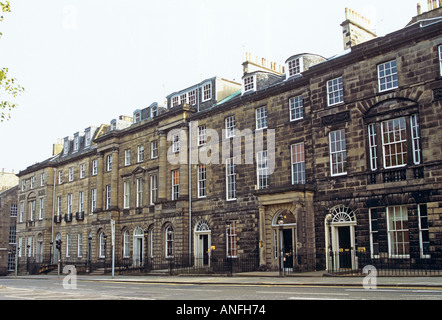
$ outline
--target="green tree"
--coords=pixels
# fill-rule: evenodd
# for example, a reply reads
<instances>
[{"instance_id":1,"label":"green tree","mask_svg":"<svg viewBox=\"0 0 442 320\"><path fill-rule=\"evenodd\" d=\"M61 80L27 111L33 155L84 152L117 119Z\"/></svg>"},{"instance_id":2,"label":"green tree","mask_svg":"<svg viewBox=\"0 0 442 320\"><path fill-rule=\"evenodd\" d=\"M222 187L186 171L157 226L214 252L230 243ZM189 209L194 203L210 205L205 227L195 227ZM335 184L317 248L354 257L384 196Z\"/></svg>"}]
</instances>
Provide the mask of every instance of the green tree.
<instances>
[{"instance_id":1,"label":"green tree","mask_svg":"<svg viewBox=\"0 0 442 320\"><path fill-rule=\"evenodd\" d=\"M8 76L8 68L2 67L4 68L0 68L0 122L10 119L12 110L18 105L5 99L9 97L15 97L19 94L24 91L23 87L17 83L17 80ZM9 0L4 3L0 2L2 12L0 16L0 22L3 21L3 13L7 12L11 12ZM2 34L0 31L0 37Z\"/></svg>"}]
</instances>

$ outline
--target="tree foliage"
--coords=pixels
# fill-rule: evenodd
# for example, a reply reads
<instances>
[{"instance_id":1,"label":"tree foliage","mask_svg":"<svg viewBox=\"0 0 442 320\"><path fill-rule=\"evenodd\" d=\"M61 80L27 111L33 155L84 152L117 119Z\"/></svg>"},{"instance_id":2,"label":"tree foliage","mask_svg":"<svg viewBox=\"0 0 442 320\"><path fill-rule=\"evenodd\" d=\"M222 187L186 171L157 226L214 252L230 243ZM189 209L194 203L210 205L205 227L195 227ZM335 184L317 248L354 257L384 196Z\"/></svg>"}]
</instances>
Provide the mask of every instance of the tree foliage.
<instances>
[{"instance_id":1,"label":"tree foliage","mask_svg":"<svg viewBox=\"0 0 442 320\"><path fill-rule=\"evenodd\" d=\"M18 105L5 99L11 97L15 97L19 94L24 91L23 87L17 83L17 80L8 76L8 68L2 67L0 70L0 122L10 119L12 110ZM0 22L4 20L3 13L7 12L11 12L9 0L4 3L0 2L1 9ZM2 34L0 31L0 37Z\"/></svg>"}]
</instances>

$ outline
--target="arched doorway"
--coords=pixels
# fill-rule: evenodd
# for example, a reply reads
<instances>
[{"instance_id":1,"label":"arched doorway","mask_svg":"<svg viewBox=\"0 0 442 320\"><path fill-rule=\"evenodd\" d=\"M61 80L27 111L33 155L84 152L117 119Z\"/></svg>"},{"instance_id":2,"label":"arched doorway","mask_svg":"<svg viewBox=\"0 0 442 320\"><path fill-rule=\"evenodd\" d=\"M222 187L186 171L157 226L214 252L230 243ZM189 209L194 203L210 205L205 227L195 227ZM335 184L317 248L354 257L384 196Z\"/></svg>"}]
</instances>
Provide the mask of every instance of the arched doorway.
<instances>
[{"instance_id":1,"label":"arched doorway","mask_svg":"<svg viewBox=\"0 0 442 320\"><path fill-rule=\"evenodd\" d=\"M273 249L274 259L278 259L278 265L281 270L291 271L293 269L297 252L296 251L297 236L296 229L296 219L292 212L286 209L282 209L277 211L272 220L273 236Z\"/></svg>"},{"instance_id":2,"label":"arched doorway","mask_svg":"<svg viewBox=\"0 0 442 320\"><path fill-rule=\"evenodd\" d=\"M43 258L43 236L40 232L37 237L37 245L36 258L36 262L41 263L44 261Z\"/></svg>"},{"instance_id":3,"label":"arched doorway","mask_svg":"<svg viewBox=\"0 0 442 320\"><path fill-rule=\"evenodd\" d=\"M61 251L57 249L55 243L56 245L57 241L61 240L61 234L59 233L57 233L55 237L54 252L54 260L53 258L54 263L58 263L58 261L59 261L61 257L60 252Z\"/></svg>"},{"instance_id":4,"label":"arched doorway","mask_svg":"<svg viewBox=\"0 0 442 320\"><path fill-rule=\"evenodd\" d=\"M327 216L326 237L327 241L331 241L328 246L331 249L330 256L331 265L335 271L342 269L356 269L355 256L355 239L356 215L351 209L343 205L339 205L332 208L329 215Z\"/></svg>"},{"instance_id":5,"label":"arched doorway","mask_svg":"<svg viewBox=\"0 0 442 320\"><path fill-rule=\"evenodd\" d=\"M137 226L134 230L133 237L133 265L136 266L142 266L143 260L143 255L144 249L143 251L144 243L144 232L142 228Z\"/></svg>"},{"instance_id":6,"label":"arched doorway","mask_svg":"<svg viewBox=\"0 0 442 320\"><path fill-rule=\"evenodd\" d=\"M211 233L211 231L208 223L205 219L198 222L195 228L194 236L195 254L195 265L201 267L205 266L209 266L210 262Z\"/></svg>"}]
</instances>

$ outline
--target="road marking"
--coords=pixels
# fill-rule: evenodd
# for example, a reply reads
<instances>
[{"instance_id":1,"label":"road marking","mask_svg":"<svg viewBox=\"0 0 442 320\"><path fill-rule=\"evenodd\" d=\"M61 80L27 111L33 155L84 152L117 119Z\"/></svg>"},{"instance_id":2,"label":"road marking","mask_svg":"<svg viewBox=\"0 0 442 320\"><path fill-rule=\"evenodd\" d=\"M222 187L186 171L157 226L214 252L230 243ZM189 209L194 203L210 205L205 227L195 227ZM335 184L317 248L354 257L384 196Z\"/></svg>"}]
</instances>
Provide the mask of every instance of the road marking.
<instances>
[{"instance_id":1,"label":"road marking","mask_svg":"<svg viewBox=\"0 0 442 320\"><path fill-rule=\"evenodd\" d=\"M307 295L326 295L330 296L334 295L339 296L347 296L350 294L344 293L318 293L314 292L310 293L304 292L286 292L268 291L256 291L256 293L269 294L288 294Z\"/></svg>"},{"instance_id":2,"label":"road marking","mask_svg":"<svg viewBox=\"0 0 442 320\"><path fill-rule=\"evenodd\" d=\"M178 291L191 291L208 292L219 292L222 290L216 290L204 289L200 289L184 288L165 288L165 290Z\"/></svg>"},{"instance_id":3,"label":"road marking","mask_svg":"<svg viewBox=\"0 0 442 320\"><path fill-rule=\"evenodd\" d=\"M290 297L287 299L292 300L352 300L348 298L346 299L333 298L321 297L301 297L293 296L295 297Z\"/></svg>"}]
</instances>

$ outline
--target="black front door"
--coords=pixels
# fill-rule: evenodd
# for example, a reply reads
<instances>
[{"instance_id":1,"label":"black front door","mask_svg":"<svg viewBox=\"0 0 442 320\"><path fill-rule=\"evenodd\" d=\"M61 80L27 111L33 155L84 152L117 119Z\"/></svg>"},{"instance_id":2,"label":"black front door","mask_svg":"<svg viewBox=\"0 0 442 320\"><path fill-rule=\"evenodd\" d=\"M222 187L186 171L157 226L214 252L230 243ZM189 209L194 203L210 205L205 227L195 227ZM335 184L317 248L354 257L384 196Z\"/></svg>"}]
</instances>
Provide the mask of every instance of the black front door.
<instances>
[{"instance_id":1,"label":"black front door","mask_svg":"<svg viewBox=\"0 0 442 320\"><path fill-rule=\"evenodd\" d=\"M206 234L204 235L200 235L200 239L202 240L202 247L203 253L202 251L203 257L203 266L208 265L209 261L209 256L208 249L209 251L208 244L208 235Z\"/></svg>"},{"instance_id":2,"label":"black front door","mask_svg":"<svg viewBox=\"0 0 442 320\"><path fill-rule=\"evenodd\" d=\"M344 227L339 227L338 229L339 251L339 262L340 268L352 268L351 259L352 254L351 249L350 228L349 226L348 226Z\"/></svg>"},{"instance_id":3,"label":"black front door","mask_svg":"<svg viewBox=\"0 0 442 320\"><path fill-rule=\"evenodd\" d=\"M293 267L293 252L294 254L293 245L293 229L284 229L282 230L283 236L283 268L286 269L292 269Z\"/></svg>"}]
</instances>

